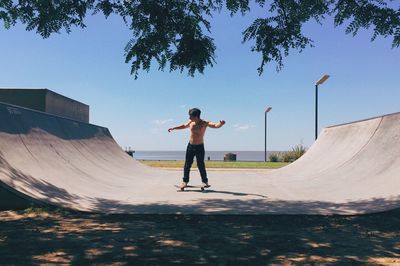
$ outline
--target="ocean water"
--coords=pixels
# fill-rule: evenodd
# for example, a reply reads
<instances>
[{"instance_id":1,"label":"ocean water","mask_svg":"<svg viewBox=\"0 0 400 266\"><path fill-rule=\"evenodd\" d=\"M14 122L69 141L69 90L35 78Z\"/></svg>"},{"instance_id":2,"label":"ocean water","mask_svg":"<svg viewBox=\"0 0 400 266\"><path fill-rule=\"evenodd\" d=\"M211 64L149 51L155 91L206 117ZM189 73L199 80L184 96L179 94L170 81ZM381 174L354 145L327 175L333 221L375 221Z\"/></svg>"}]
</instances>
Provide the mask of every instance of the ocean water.
<instances>
[{"instance_id":1,"label":"ocean water","mask_svg":"<svg viewBox=\"0 0 400 266\"><path fill-rule=\"evenodd\" d=\"M205 160L221 161L224 159L224 155L228 153L232 153L236 154L237 161L264 161L264 151L206 151ZM185 151L135 151L133 157L139 160L185 160ZM268 159L270 154L276 152L280 151L267 151L267 157Z\"/></svg>"}]
</instances>

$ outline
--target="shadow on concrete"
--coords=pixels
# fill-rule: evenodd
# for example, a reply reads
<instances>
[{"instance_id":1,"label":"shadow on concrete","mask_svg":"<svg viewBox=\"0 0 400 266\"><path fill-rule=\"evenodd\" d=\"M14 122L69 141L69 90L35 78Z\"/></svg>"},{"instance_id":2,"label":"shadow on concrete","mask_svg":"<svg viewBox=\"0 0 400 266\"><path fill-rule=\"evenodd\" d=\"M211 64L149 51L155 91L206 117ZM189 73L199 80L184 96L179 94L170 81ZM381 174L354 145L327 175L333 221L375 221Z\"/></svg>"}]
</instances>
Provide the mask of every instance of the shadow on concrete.
<instances>
[{"instance_id":1,"label":"shadow on concrete","mask_svg":"<svg viewBox=\"0 0 400 266\"><path fill-rule=\"evenodd\" d=\"M400 263L399 229L400 219L400 210L370 215L356 216L258 215L254 216L238 215L209 216L197 215L100 215L71 212L44 212L39 210L38 213L12 213L0 212L0 256L3 264L29 265L34 264L77 264L81 265L96 264L143 265L197 264L218 265L265 265L269 264L284 265L363 265L368 264L379 265Z\"/></svg>"},{"instance_id":2,"label":"shadow on concrete","mask_svg":"<svg viewBox=\"0 0 400 266\"><path fill-rule=\"evenodd\" d=\"M116 201L97 198L93 203L93 210L104 213L106 209L110 213L155 214L172 214L176 213L189 214L299 214L320 215L339 214L343 215L360 214L365 214L373 212L385 211L398 208L400 201L398 198L391 200L380 198L370 200L349 202L340 204L336 203L316 201L300 201L280 200L258 199L204 199L193 204L181 205L168 204L164 203L140 204L135 205L127 204Z\"/></svg>"},{"instance_id":3,"label":"shadow on concrete","mask_svg":"<svg viewBox=\"0 0 400 266\"><path fill-rule=\"evenodd\" d=\"M178 192L183 192L183 193L187 192L192 193L207 193L214 194L212 193L219 194L223 194L237 196L254 196L264 198L268 198L267 196L259 194L249 193L240 192L230 191L226 191L210 189L206 189L203 191L202 191L198 188L196 188L192 186L191 186L182 191L178 190Z\"/></svg>"},{"instance_id":4,"label":"shadow on concrete","mask_svg":"<svg viewBox=\"0 0 400 266\"><path fill-rule=\"evenodd\" d=\"M29 175L27 175L14 168L4 159L3 155L0 150L0 174L7 175L10 179L8 185L0 181L0 210L15 209L20 209L35 205L42 206L47 204L61 206L68 208L73 208L76 203L77 197L71 194L64 189L53 185L46 181L37 179ZM36 196L34 197L27 196L32 194Z\"/></svg>"}]
</instances>

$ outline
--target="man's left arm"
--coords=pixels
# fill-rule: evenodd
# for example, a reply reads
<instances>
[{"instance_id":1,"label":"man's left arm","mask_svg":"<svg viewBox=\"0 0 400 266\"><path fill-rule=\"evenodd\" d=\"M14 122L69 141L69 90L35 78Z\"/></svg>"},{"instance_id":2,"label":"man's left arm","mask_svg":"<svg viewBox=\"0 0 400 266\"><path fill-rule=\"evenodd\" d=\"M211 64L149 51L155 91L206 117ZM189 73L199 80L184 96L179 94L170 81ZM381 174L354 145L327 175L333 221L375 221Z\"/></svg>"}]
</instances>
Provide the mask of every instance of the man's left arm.
<instances>
[{"instance_id":1,"label":"man's left arm","mask_svg":"<svg viewBox=\"0 0 400 266\"><path fill-rule=\"evenodd\" d=\"M220 122L218 123L208 122L208 127L213 128L219 128L223 126L226 122L224 120L220 120Z\"/></svg>"}]
</instances>

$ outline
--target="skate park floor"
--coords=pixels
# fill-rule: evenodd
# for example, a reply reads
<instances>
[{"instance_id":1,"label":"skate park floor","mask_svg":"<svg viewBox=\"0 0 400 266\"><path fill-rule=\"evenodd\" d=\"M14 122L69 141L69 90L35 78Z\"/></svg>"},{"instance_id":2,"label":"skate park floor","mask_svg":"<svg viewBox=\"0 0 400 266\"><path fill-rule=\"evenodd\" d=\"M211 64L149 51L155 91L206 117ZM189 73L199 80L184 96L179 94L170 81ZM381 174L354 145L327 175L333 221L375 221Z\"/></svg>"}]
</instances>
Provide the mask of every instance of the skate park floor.
<instances>
[{"instance_id":1,"label":"skate park floor","mask_svg":"<svg viewBox=\"0 0 400 266\"><path fill-rule=\"evenodd\" d=\"M1 110L0 174L4 190L0 203L6 207L16 204L15 200L22 198L29 202L50 203L22 210L0 212L0 264L11 265L61 264L98 265L197 265L392 265L400 264L400 200L398 192L399 184L399 113L326 129L306 156L282 170L264 174L249 171L216 172L210 174L214 191L177 193L172 186L178 182L178 172L149 169L138 164L121 151L106 128L79 123L19 108L3 105ZM125 210L121 204L111 204L122 195L114 191L129 192L132 198L126 200L128 210L137 210L136 214L111 214L115 210ZM163 197L163 209L137 209L137 202L153 202L156 197ZM199 204L183 206L164 202L178 198L184 203L189 199L203 199ZM226 198L230 199L229 204L217 204ZM193 183L200 179L194 172ZM132 181L132 172L138 178ZM72 209L88 211L79 212Z\"/></svg>"},{"instance_id":2,"label":"skate park floor","mask_svg":"<svg viewBox=\"0 0 400 266\"><path fill-rule=\"evenodd\" d=\"M357 216L287 215L114 215L92 214L61 210L39 209L30 209L23 211L0 211L0 252L1 264L26 265L50 264L107 265L283 265L398 265L400 261L400 210Z\"/></svg>"}]
</instances>

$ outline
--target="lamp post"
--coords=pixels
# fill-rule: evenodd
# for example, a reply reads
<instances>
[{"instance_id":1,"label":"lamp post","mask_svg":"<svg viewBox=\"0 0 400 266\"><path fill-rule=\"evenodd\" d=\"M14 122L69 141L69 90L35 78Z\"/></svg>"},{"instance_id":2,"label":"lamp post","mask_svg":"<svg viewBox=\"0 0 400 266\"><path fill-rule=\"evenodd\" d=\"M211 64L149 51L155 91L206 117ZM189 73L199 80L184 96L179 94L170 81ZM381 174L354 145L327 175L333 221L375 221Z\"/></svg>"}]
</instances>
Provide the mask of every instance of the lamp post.
<instances>
[{"instance_id":1,"label":"lamp post","mask_svg":"<svg viewBox=\"0 0 400 266\"><path fill-rule=\"evenodd\" d=\"M330 76L325 74L315 83L315 140L317 139L318 135L318 86L324 83Z\"/></svg>"},{"instance_id":2,"label":"lamp post","mask_svg":"<svg viewBox=\"0 0 400 266\"><path fill-rule=\"evenodd\" d=\"M264 152L265 158L265 162L267 162L267 113L271 111L272 109L272 107L267 107L267 109L265 111L265 143Z\"/></svg>"}]
</instances>

